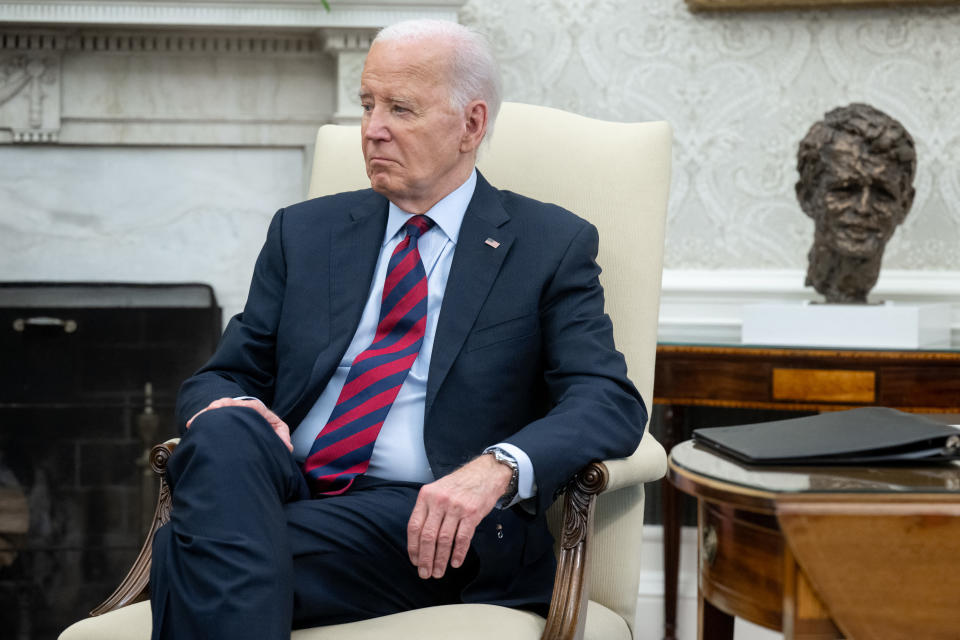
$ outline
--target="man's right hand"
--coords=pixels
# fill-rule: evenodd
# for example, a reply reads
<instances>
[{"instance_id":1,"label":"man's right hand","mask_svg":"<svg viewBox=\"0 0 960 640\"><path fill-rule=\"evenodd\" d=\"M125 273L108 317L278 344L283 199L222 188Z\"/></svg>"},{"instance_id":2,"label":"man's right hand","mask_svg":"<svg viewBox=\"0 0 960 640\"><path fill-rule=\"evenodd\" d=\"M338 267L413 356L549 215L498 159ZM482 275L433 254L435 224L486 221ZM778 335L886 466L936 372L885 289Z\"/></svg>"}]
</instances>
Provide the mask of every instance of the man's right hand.
<instances>
[{"instance_id":1,"label":"man's right hand","mask_svg":"<svg viewBox=\"0 0 960 640\"><path fill-rule=\"evenodd\" d=\"M212 402L205 408L195 414L190 418L185 427L189 429L193 421L201 414L207 411L224 407L233 406L246 407L254 409L267 421L284 444L292 453L293 447L290 438L290 433L288 425L284 422L274 413L267 408L260 400L252 399L221 398Z\"/></svg>"}]
</instances>

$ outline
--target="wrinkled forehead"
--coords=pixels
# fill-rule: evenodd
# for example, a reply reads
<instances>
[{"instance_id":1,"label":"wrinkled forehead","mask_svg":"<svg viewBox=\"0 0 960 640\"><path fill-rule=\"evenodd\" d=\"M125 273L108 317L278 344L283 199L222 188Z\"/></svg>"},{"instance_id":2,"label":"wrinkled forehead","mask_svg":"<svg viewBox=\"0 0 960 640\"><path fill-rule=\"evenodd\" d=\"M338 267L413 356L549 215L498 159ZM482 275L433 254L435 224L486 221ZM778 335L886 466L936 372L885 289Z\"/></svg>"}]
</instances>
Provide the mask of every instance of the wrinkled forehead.
<instances>
[{"instance_id":1,"label":"wrinkled forehead","mask_svg":"<svg viewBox=\"0 0 960 640\"><path fill-rule=\"evenodd\" d=\"M369 51L366 58L361 76L361 90L372 90L374 85L381 87L396 85L401 85L411 89L422 88L449 87L450 50L448 44L436 39L418 39L375 42Z\"/></svg>"}]
</instances>

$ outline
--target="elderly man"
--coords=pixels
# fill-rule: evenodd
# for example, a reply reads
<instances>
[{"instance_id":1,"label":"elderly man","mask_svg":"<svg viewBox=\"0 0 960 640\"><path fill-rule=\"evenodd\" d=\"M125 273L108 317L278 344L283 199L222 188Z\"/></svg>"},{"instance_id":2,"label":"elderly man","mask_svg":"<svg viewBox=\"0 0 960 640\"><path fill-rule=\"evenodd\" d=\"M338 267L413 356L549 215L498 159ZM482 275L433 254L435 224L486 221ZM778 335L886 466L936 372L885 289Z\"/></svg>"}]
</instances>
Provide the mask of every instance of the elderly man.
<instances>
[{"instance_id":1,"label":"elderly man","mask_svg":"<svg viewBox=\"0 0 960 640\"><path fill-rule=\"evenodd\" d=\"M345 622L443 603L481 602L546 611L556 565L544 513L569 476L590 460L629 455L639 442L647 415L642 400L627 378L623 357L615 350L596 265L597 235L595 228L565 210L492 188L474 168L478 148L492 126L499 104L499 83L494 60L482 37L454 23L418 20L383 29L368 53L360 84L362 148L372 189L320 198L283 209L274 217L257 264L244 312L232 319L211 362L183 384L177 406L187 432L167 468L173 492L172 520L155 537L152 594L155 638L282 638L296 627Z\"/></svg>"}]
</instances>

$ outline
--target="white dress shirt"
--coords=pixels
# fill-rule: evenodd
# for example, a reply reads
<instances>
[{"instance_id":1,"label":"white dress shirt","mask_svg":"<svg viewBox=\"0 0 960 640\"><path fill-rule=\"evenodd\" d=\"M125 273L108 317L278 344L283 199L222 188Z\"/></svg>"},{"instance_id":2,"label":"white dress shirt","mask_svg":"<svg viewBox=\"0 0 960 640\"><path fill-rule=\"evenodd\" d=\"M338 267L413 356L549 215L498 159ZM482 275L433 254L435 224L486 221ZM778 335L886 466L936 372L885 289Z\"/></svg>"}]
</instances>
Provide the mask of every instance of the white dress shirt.
<instances>
[{"instance_id":1,"label":"white dress shirt","mask_svg":"<svg viewBox=\"0 0 960 640\"><path fill-rule=\"evenodd\" d=\"M386 479L426 483L434 480L425 451L423 435L427 379L438 319L462 221L476 186L477 176L475 169L465 183L441 200L425 214L435 222L435 226L419 238L418 248L428 281L427 319L421 350L388 413L374 446L367 475ZM302 463L306 458L317 435L329 419L355 358L371 344L378 324L383 287L390 258L395 248L405 236L403 226L412 215L403 211L391 202L383 241L375 273L361 319L354 336L336 371L310 411L291 437L295 458ZM496 444L515 458L519 466L518 493L514 502L532 497L536 491L533 468L528 456L519 448L508 443Z\"/></svg>"}]
</instances>

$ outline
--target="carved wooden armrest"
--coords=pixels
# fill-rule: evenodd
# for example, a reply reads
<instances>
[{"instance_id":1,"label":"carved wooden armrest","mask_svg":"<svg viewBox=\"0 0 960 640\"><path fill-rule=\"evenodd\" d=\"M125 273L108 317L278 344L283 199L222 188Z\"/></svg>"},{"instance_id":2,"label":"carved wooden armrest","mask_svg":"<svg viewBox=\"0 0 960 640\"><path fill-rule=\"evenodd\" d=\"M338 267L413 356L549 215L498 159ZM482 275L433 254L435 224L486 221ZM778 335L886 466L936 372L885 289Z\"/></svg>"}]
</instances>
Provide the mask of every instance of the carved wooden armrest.
<instances>
[{"instance_id":1,"label":"carved wooden armrest","mask_svg":"<svg viewBox=\"0 0 960 640\"><path fill-rule=\"evenodd\" d=\"M597 495L605 490L609 477L607 468L603 462L594 462L587 465L571 479L566 488L564 498L563 521L557 571L548 616L541 640L582 640L584 631L589 593L588 574L588 544L593 525L593 514Z\"/></svg>"},{"instance_id":2,"label":"carved wooden armrest","mask_svg":"<svg viewBox=\"0 0 960 640\"><path fill-rule=\"evenodd\" d=\"M153 447L150 456L151 467L161 478L159 497L152 524L140 552L131 569L119 587L101 604L90 612L93 617L149 598L149 577L151 564L153 539L158 528L170 520L171 494L165 477L166 465L178 442L175 438Z\"/></svg>"}]
</instances>

